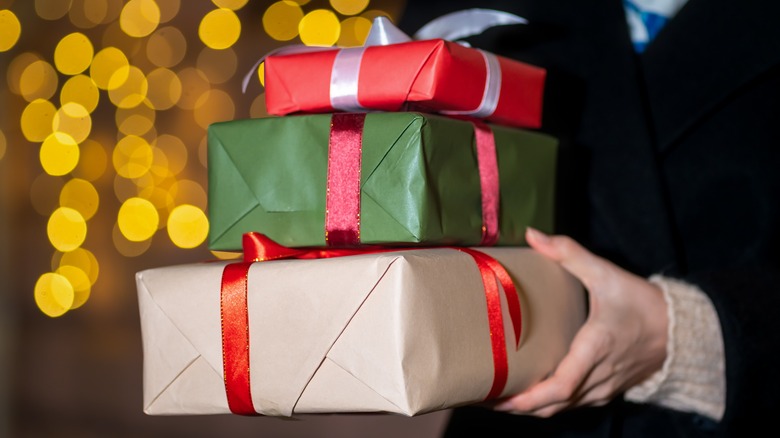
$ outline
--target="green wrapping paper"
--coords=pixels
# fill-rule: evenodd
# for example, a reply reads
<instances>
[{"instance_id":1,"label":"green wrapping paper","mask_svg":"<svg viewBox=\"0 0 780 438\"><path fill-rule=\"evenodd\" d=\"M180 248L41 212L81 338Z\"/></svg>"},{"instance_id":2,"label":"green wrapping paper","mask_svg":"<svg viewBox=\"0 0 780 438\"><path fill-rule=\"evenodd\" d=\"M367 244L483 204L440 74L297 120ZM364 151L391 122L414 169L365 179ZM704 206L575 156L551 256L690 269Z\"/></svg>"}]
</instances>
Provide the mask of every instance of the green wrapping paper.
<instances>
[{"instance_id":1,"label":"green wrapping paper","mask_svg":"<svg viewBox=\"0 0 780 438\"><path fill-rule=\"evenodd\" d=\"M363 126L360 183L360 243L364 245L429 246L475 246L481 243L483 222L480 184L473 126L470 122L434 115L406 112L367 113ZM325 246L325 213L331 114L318 114L240 120L211 124L208 137L209 215L209 246L211 250L240 251L242 234L252 231L261 232L282 245L296 247ZM546 134L490 124L494 135L500 180L499 235L497 245L525 245L524 234L527 225L552 233L557 140Z\"/></svg>"}]
</instances>

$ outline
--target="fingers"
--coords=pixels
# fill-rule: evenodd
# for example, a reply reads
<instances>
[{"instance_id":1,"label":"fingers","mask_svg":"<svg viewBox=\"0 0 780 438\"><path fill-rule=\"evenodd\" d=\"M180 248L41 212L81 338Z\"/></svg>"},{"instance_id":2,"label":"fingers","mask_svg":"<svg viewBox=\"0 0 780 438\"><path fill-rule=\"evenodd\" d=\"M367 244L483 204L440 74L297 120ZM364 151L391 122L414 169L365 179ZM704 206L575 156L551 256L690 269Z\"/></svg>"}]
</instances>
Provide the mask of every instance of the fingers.
<instances>
[{"instance_id":1,"label":"fingers","mask_svg":"<svg viewBox=\"0 0 780 438\"><path fill-rule=\"evenodd\" d=\"M558 263L583 283L588 292L590 303L588 318L573 340L569 351L559 364L553 375L495 407L500 410L546 417L572 407L602 405L608 402L621 390L660 368L666 356L666 335L668 323L666 319L666 304L661 291L646 281L593 254L567 236L549 236L529 227L525 233L528 244L544 256Z\"/></svg>"},{"instance_id":2,"label":"fingers","mask_svg":"<svg viewBox=\"0 0 780 438\"><path fill-rule=\"evenodd\" d=\"M593 348L592 342L587 338L592 338L587 331L577 335L568 354L564 357L552 376L542 381L520 394L497 406L496 410L521 412L544 416L557 412L575 403L585 391L595 367L603 360L604 348Z\"/></svg>"},{"instance_id":3,"label":"fingers","mask_svg":"<svg viewBox=\"0 0 780 438\"><path fill-rule=\"evenodd\" d=\"M567 236L553 236L547 235L529 226L526 231L526 239L531 247L545 256L560 263L568 271L583 282L588 289L592 289L600 280L611 265L608 261L594 255L575 241Z\"/></svg>"}]
</instances>

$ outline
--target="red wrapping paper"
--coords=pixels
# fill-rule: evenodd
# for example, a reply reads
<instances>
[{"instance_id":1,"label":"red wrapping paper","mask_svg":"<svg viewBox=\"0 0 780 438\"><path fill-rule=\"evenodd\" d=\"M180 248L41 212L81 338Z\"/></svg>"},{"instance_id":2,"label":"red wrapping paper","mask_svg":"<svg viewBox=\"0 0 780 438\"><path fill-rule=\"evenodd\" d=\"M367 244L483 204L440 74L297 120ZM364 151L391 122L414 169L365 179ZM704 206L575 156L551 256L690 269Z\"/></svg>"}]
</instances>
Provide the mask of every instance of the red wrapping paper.
<instances>
[{"instance_id":1,"label":"red wrapping paper","mask_svg":"<svg viewBox=\"0 0 780 438\"><path fill-rule=\"evenodd\" d=\"M483 55L477 50L439 39L366 47L360 64L357 101L365 109L388 111L413 110L429 112L468 111L478 108L482 100L487 74L487 68ZM331 74L338 49L313 52L271 55L266 58L264 67L267 111L273 115L285 115L295 113L330 113L335 111L330 101L330 88ZM539 128L542 122L542 104L546 73L545 69L498 56L502 79L498 104L493 114L484 119L490 122L516 127Z\"/></svg>"}]
</instances>

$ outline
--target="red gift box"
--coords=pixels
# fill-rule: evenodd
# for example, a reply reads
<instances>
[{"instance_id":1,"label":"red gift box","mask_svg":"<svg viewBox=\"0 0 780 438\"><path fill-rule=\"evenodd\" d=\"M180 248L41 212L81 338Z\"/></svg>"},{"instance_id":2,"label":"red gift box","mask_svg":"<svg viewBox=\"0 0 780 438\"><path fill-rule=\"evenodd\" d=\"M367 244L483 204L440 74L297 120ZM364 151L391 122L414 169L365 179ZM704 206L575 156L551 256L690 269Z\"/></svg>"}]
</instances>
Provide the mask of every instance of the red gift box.
<instances>
[{"instance_id":1,"label":"red gift box","mask_svg":"<svg viewBox=\"0 0 780 438\"><path fill-rule=\"evenodd\" d=\"M293 113L330 113L341 110L348 111L373 110L392 111L410 110L448 114L458 114L484 119L490 122L516 127L537 128L541 126L543 96L546 70L541 68L441 39L432 39L385 45L342 49L329 49L298 53L268 55L264 66L267 111L273 115L285 115Z\"/></svg>"}]
</instances>

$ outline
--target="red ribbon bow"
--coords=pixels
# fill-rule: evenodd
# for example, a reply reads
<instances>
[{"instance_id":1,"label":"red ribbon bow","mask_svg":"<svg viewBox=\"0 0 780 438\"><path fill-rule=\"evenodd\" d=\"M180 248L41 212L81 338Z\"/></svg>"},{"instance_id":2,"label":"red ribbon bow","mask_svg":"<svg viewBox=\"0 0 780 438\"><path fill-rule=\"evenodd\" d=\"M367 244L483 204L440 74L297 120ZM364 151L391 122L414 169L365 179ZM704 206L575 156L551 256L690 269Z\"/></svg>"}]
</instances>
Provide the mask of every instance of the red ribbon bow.
<instances>
[{"instance_id":1,"label":"red ribbon bow","mask_svg":"<svg viewBox=\"0 0 780 438\"><path fill-rule=\"evenodd\" d=\"M247 301L248 272L252 263L282 259L316 259L375 253L423 249L419 248L398 248L376 247L357 249L290 248L280 245L263 234L252 232L243 235L243 261L226 265L222 276L221 297L222 338L224 377L228 405L232 413L242 415L258 415L252 401L250 385L249 342L249 327ZM499 285L504 289L515 338L515 348L519 347L522 326L520 302L515 285L506 269L494 258L480 251L463 247L447 247L469 254L476 263L481 275L486 299L494 367L493 385L484 400L499 397L508 379L508 364Z\"/></svg>"}]
</instances>

